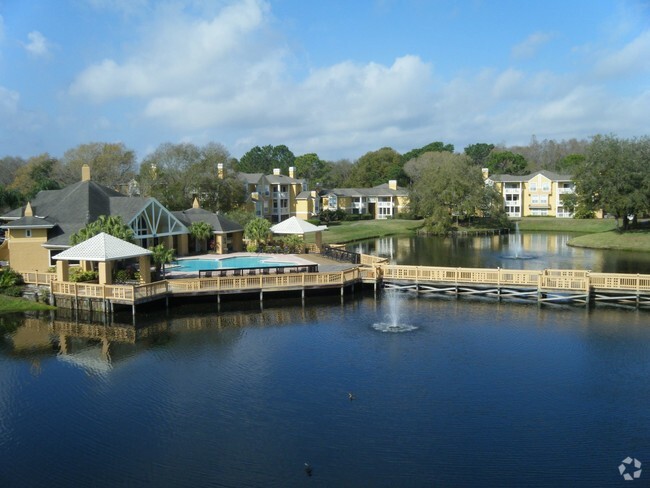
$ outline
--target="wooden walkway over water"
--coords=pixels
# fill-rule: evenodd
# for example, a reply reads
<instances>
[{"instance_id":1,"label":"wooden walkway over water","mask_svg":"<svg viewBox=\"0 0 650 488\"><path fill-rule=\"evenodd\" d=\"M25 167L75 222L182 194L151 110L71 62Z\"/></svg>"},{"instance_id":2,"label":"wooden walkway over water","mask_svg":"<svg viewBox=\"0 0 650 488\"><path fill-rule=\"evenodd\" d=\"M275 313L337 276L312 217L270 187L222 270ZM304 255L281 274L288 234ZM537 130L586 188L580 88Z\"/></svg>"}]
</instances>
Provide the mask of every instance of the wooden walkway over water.
<instances>
[{"instance_id":1,"label":"wooden walkway over water","mask_svg":"<svg viewBox=\"0 0 650 488\"><path fill-rule=\"evenodd\" d=\"M346 289L354 289L356 284L374 287L375 291L381 288L417 293L428 296L452 295L458 297L484 297L499 300L512 300L545 303L572 303L587 306L600 303L609 303L642 308L650 308L650 275L611 273L597 273L584 270L516 270L501 268L467 268L391 265L384 259L361 255L359 263L337 271L259 275L170 279L142 285L103 285L87 283L58 282L50 276L32 276L24 274L26 282L47 282L58 304L75 308L87 308L113 311L113 305L127 305L132 307L134 314L136 305L163 299L168 303L170 298L214 295L218 303L223 295L254 294L263 300L265 294L283 292L297 292L304 298L307 292L313 291L338 289L343 297Z\"/></svg>"}]
</instances>

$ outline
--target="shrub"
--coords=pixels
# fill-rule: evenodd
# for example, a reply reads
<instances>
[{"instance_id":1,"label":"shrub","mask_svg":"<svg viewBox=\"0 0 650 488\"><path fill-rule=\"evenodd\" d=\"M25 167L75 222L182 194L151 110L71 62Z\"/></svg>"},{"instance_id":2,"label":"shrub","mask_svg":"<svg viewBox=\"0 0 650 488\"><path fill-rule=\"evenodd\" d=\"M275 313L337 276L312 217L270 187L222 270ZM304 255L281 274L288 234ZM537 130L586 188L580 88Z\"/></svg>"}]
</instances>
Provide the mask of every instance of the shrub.
<instances>
[{"instance_id":1,"label":"shrub","mask_svg":"<svg viewBox=\"0 0 650 488\"><path fill-rule=\"evenodd\" d=\"M69 278L71 282L87 282L99 279L98 278L98 272L92 270L88 271L84 271L79 268L75 268L70 274Z\"/></svg>"},{"instance_id":2,"label":"shrub","mask_svg":"<svg viewBox=\"0 0 650 488\"><path fill-rule=\"evenodd\" d=\"M23 280L22 275L15 271L10 268L2 268L0 271L0 293L7 295L14 296L19 296L21 290L20 286L24 284Z\"/></svg>"}]
</instances>

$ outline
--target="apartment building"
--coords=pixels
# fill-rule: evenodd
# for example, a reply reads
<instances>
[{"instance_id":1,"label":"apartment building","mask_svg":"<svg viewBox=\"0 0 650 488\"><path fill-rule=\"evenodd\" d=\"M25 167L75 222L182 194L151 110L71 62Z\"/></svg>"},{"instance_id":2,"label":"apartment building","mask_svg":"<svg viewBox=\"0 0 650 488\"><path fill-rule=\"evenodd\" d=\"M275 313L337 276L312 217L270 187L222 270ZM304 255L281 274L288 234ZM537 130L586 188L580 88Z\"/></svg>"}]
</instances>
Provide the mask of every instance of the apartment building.
<instances>
[{"instance_id":1,"label":"apartment building","mask_svg":"<svg viewBox=\"0 0 650 488\"><path fill-rule=\"evenodd\" d=\"M483 168L483 174L486 184L493 185L503 196L506 213L510 217L545 216L551 216L561 218L568 218L574 215L563 205L562 195L575 192L575 186L570 175L563 175L544 170L538 171L532 174L520 176L503 174L490 176L487 168Z\"/></svg>"},{"instance_id":2,"label":"apartment building","mask_svg":"<svg viewBox=\"0 0 650 488\"><path fill-rule=\"evenodd\" d=\"M385 219L397 217L399 213L408 211L409 198L408 191L398 187L396 180L391 180L387 183L370 188L337 188L325 191L321 197L321 205L323 209L337 210L341 209L351 214L370 214L373 219Z\"/></svg>"}]
</instances>

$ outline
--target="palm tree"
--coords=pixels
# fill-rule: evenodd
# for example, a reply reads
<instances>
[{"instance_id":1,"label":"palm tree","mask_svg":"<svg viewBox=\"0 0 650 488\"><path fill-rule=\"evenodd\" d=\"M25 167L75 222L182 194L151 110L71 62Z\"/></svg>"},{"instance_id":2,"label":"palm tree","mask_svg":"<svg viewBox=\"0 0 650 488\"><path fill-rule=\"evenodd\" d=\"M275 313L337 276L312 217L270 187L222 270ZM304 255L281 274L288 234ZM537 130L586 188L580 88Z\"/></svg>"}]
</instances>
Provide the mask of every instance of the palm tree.
<instances>
[{"instance_id":1,"label":"palm tree","mask_svg":"<svg viewBox=\"0 0 650 488\"><path fill-rule=\"evenodd\" d=\"M149 250L152 251L152 260L155 264L155 268L156 276L159 277L162 268L162 277L164 280L165 274L165 264L170 263L174 260L175 249L166 248L163 243L149 248Z\"/></svg>"},{"instance_id":2,"label":"palm tree","mask_svg":"<svg viewBox=\"0 0 650 488\"><path fill-rule=\"evenodd\" d=\"M257 218L252 220L246 225L244 233L246 237L255 248L262 242L266 242L270 234L270 229L271 225L269 221L265 219L261 218Z\"/></svg>"},{"instance_id":3,"label":"palm tree","mask_svg":"<svg viewBox=\"0 0 650 488\"><path fill-rule=\"evenodd\" d=\"M134 243L134 231L124 222L120 216L108 216L102 215L96 220L89 223L77 232L71 235L70 240L71 245L75 245L103 232L128 242Z\"/></svg>"},{"instance_id":4,"label":"palm tree","mask_svg":"<svg viewBox=\"0 0 650 488\"><path fill-rule=\"evenodd\" d=\"M195 222L190 225L189 230L190 234L195 238L197 242L203 242L212 236L214 231L213 227L209 224L201 221L202 222Z\"/></svg>"}]
</instances>

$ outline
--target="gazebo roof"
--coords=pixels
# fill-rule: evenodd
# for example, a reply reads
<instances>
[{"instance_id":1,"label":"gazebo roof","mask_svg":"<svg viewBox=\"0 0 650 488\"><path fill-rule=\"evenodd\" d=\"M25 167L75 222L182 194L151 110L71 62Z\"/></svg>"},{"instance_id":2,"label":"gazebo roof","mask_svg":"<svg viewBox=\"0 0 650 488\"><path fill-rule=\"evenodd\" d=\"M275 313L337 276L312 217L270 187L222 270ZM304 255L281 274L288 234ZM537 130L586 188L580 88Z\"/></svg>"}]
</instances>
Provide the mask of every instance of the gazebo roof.
<instances>
[{"instance_id":1,"label":"gazebo roof","mask_svg":"<svg viewBox=\"0 0 650 488\"><path fill-rule=\"evenodd\" d=\"M270 230L275 234L301 234L317 232L327 230L327 226L316 226L306 221L294 216L279 223L272 226Z\"/></svg>"},{"instance_id":2,"label":"gazebo roof","mask_svg":"<svg viewBox=\"0 0 650 488\"><path fill-rule=\"evenodd\" d=\"M153 252L136 245L102 232L85 241L70 248L54 256L54 259L61 260L97 261L102 262L124 259L146 255L151 255Z\"/></svg>"}]
</instances>

